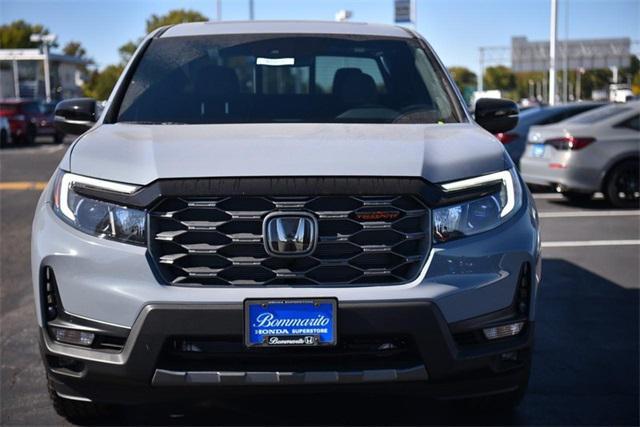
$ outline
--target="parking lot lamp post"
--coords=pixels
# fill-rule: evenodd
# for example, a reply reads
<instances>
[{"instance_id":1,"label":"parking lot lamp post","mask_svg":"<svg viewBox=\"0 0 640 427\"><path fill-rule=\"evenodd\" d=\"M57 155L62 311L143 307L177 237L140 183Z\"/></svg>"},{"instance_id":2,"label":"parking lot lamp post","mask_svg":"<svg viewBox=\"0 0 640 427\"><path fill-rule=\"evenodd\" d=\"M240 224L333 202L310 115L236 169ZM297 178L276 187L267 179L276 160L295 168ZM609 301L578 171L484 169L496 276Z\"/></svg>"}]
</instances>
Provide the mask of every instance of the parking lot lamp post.
<instances>
[{"instance_id":1,"label":"parking lot lamp post","mask_svg":"<svg viewBox=\"0 0 640 427\"><path fill-rule=\"evenodd\" d=\"M44 73L45 93L46 101L49 102L51 101L51 77L50 68L49 53L50 47L57 40L57 36L54 34L32 34L30 37L30 41L36 43L40 43L42 47L44 55Z\"/></svg>"},{"instance_id":2,"label":"parking lot lamp post","mask_svg":"<svg viewBox=\"0 0 640 427\"><path fill-rule=\"evenodd\" d=\"M551 0L550 29L550 38L549 57L550 61L549 68L549 95L548 104L552 106L555 105L556 97L556 55L557 21L557 0Z\"/></svg>"},{"instance_id":3,"label":"parking lot lamp post","mask_svg":"<svg viewBox=\"0 0 640 427\"><path fill-rule=\"evenodd\" d=\"M13 79L14 85L14 94L16 98L20 98L20 89L19 78L18 61L14 59L12 62Z\"/></svg>"}]
</instances>

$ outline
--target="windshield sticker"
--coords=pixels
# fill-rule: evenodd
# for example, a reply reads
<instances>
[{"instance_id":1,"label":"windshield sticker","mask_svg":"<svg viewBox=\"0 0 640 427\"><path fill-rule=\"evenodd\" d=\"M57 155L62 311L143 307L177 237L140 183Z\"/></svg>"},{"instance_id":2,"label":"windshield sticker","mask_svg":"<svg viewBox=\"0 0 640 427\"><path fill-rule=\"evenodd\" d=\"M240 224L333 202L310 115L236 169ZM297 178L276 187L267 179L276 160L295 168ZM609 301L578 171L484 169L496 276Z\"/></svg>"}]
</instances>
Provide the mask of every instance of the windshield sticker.
<instances>
[{"instance_id":1,"label":"windshield sticker","mask_svg":"<svg viewBox=\"0 0 640 427\"><path fill-rule=\"evenodd\" d=\"M256 58L256 65L274 66L290 66L295 64L295 58L269 58L260 57Z\"/></svg>"}]
</instances>

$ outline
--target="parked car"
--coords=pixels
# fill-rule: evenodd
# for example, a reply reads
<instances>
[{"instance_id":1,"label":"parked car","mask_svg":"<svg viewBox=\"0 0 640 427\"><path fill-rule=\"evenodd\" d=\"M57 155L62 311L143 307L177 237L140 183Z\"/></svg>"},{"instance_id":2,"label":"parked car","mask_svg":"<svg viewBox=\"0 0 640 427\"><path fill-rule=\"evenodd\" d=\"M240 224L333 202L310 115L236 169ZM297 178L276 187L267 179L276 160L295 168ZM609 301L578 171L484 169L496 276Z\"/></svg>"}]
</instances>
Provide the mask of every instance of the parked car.
<instances>
[{"instance_id":1,"label":"parked car","mask_svg":"<svg viewBox=\"0 0 640 427\"><path fill-rule=\"evenodd\" d=\"M0 116L0 146L6 146L10 141L11 143L11 132L9 120L6 117Z\"/></svg>"},{"instance_id":2,"label":"parked car","mask_svg":"<svg viewBox=\"0 0 640 427\"><path fill-rule=\"evenodd\" d=\"M41 111L43 115L39 123L38 132L39 135L49 135L53 137L53 142L58 144L64 142L64 133L59 130L53 125L54 121L55 107L56 109L57 102L43 102L40 107Z\"/></svg>"},{"instance_id":3,"label":"parked car","mask_svg":"<svg viewBox=\"0 0 640 427\"><path fill-rule=\"evenodd\" d=\"M530 369L540 265L538 219L533 200L501 144L490 134L508 130L516 124L518 111L514 102L498 99L477 100L474 122L443 66L421 36L406 28L358 23L277 21L181 24L162 28L147 36L113 91L116 95L97 118L95 100L84 98L60 102L56 110L56 124L71 135L85 132L67 153L36 207L31 246L33 282L43 359L55 409L71 419L98 415L102 404L195 401L239 391L261 394L292 388L384 386L449 399L469 399L505 411L517 404L526 389Z\"/></svg>"},{"instance_id":4,"label":"parked car","mask_svg":"<svg viewBox=\"0 0 640 427\"><path fill-rule=\"evenodd\" d=\"M53 127L53 118L51 110L47 111L43 106L42 102L36 99L18 98L13 99L6 99L0 100L0 116L5 117L9 120L13 142L21 144L31 144L35 142L35 138L42 135L51 136L55 142L62 142L63 135Z\"/></svg>"},{"instance_id":5,"label":"parked car","mask_svg":"<svg viewBox=\"0 0 640 427\"><path fill-rule=\"evenodd\" d=\"M521 162L521 173L527 183L552 186L570 200L583 201L590 199L595 192L601 191L615 207L631 207L638 206L640 195L639 161L640 155L640 102L634 101L624 104L613 104L584 113L554 125L531 127L526 152Z\"/></svg>"},{"instance_id":6,"label":"parked car","mask_svg":"<svg viewBox=\"0 0 640 427\"><path fill-rule=\"evenodd\" d=\"M525 150L527 141L527 137L530 127L536 125L544 125L558 122L595 108L605 105L605 103L599 102L580 102L548 107L534 107L520 112L518 125L510 131L496 134L496 137L504 144L505 148L514 162L518 165Z\"/></svg>"}]
</instances>

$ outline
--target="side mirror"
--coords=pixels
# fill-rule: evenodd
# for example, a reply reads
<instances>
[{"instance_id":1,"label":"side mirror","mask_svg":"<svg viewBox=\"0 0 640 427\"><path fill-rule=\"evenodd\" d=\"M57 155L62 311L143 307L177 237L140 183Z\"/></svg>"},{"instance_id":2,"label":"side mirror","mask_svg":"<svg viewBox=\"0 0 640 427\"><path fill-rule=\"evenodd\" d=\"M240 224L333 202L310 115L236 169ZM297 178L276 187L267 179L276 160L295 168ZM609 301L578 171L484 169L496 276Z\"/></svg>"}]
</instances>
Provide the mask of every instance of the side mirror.
<instances>
[{"instance_id":1,"label":"side mirror","mask_svg":"<svg viewBox=\"0 0 640 427\"><path fill-rule=\"evenodd\" d=\"M54 125L57 130L66 134L79 135L90 129L95 123L97 119L96 110L96 100L89 98L74 98L62 101L56 106L54 116Z\"/></svg>"},{"instance_id":2,"label":"side mirror","mask_svg":"<svg viewBox=\"0 0 640 427\"><path fill-rule=\"evenodd\" d=\"M493 134L505 132L514 128L518 123L518 118L519 110L517 104L510 100L502 99L481 98L476 102L475 109L475 119L478 124L489 132Z\"/></svg>"}]
</instances>

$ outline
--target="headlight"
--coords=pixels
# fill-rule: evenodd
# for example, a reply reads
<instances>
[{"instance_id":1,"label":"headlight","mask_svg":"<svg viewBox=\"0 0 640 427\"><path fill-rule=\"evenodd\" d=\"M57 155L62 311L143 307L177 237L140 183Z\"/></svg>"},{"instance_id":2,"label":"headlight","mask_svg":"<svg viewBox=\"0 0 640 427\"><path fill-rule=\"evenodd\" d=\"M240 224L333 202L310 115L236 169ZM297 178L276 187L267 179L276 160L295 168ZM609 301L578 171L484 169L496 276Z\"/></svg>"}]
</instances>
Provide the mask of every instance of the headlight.
<instances>
[{"instance_id":1,"label":"headlight","mask_svg":"<svg viewBox=\"0 0 640 427\"><path fill-rule=\"evenodd\" d=\"M438 242L445 242L460 237L469 236L493 229L503 223L519 210L522 204L522 188L514 170L508 170L465 180L444 184L443 189L447 192L466 190L495 183L501 183L501 189L495 193L454 205L438 208L433 211L434 231L434 239Z\"/></svg>"},{"instance_id":2,"label":"headlight","mask_svg":"<svg viewBox=\"0 0 640 427\"><path fill-rule=\"evenodd\" d=\"M63 220L79 230L98 237L112 239L128 243L144 245L146 241L145 231L146 223L146 215L145 211L130 208L84 196L73 190L78 185L89 188L103 190L115 193L130 194L137 190L137 186L101 180L59 171L55 179L52 202L54 212Z\"/></svg>"}]
</instances>

